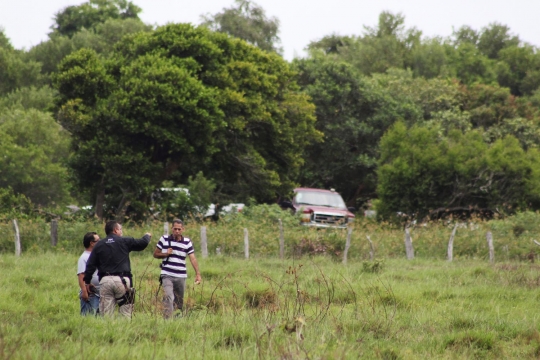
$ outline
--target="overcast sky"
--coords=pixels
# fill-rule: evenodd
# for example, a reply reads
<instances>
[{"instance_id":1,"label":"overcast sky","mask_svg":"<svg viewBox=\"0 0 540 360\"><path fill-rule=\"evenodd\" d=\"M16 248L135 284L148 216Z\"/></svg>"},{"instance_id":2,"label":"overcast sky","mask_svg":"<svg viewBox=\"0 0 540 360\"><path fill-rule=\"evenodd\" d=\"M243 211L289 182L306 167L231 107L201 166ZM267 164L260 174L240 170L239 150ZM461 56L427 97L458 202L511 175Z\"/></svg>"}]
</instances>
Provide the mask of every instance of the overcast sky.
<instances>
[{"instance_id":1,"label":"overcast sky","mask_svg":"<svg viewBox=\"0 0 540 360\"><path fill-rule=\"evenodd\" d=\"M304 49L309 42L333 33L341 35L362 35L364 26L376 26L380 12L385 10L404 14L407 28L415 27L423 32L424 36L450 36L452 29L467 25L479 30L493 21L509 26L512 32L525 41L540 47L540 0L532 0L368 0L258 0L254 1L266 10L267 16L276 17L280 20L280 36L285 58L289 60L295 57L305 55ZM47 34L52 23L54 14L66 6L82 4L85 0L0 0L0 25L16 48L27 49L47 39ZM234 4L234 0L132 0L143 10L140 16L144 22L156 25L163 25L169 22L188 22L199 25L201 14L214 14Z\"/></svg>"}]
</instances>

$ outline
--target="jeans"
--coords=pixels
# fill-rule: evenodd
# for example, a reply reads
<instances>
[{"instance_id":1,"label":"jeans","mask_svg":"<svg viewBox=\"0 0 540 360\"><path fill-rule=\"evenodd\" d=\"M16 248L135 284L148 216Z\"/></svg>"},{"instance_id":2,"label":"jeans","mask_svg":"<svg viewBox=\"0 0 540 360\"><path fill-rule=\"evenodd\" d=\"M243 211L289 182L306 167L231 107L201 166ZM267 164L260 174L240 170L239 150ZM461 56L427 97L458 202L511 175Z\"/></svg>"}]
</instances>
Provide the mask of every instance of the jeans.
<instances>
[{"instance_id":1,"label":"jeans","mask_svg":"<svg viewBox=\"0 0 540 360\"><path fill-rule=\"evenodd\" d=\"M95 315L99 313L99 306L100 298L98 295L92 294L89 297L88 301L84 301L81 297L80 299L81 313L84 316L89 314L94 315Z\"/></svg>"}]
</instances>

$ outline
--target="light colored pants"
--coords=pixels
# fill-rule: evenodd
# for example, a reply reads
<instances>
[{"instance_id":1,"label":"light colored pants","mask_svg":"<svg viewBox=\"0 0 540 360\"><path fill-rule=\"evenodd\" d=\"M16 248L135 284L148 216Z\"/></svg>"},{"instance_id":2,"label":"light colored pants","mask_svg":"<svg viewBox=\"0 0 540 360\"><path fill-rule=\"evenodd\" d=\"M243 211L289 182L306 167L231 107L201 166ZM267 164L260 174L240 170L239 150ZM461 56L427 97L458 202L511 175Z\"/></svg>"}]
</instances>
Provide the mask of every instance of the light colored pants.
<instances>
[{"instance_id":1,"label":"light colored pants","mask_svg":"<svg viewBox=\"0 0 540 360\"><path fill-rule=\"evenodd\" d=\"M126 289L122 281L120 276L104 276L100 282L100 298L99 311L102 316L112 316L114 313L116 305L120 300L116 300L123 296L126 292ZM125 304L119 307L119 313L127 317L131 317L133 310L133 304ZM131 286L130 279L124 276L128 288Z\"/></svg>"},{"instance_id":2,"label":"light colored pants","mask_svg":"<svg viewBox=\"0 0 540 360\"><path fill-rule=\"evenodd\" d=\"M182 311L185 287L186 278L174 277L166 275L162 275L162 284L164 292L163 303L163 312L164 318L170 318L175 308Z\"/></svg>"}]
</instances>

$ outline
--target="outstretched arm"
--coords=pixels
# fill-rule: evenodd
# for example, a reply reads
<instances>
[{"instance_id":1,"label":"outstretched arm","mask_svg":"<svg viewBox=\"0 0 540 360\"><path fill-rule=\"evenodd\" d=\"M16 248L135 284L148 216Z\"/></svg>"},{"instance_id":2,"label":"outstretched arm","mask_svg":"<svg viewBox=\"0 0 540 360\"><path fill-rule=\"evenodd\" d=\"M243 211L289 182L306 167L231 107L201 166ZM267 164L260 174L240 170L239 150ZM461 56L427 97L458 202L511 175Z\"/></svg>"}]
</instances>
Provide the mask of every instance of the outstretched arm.
<instances>
[{"instance_id":1,"label":"outstretched arm","mask_svg":"<svg viewBox=\"0 0 540 360\"><path fill-rule=\"evenodd\" d=\"M136 239L130 238L131 240L131 247L130 251L141 251L143 250L147 247L150 242L151 238L152 235L150 233L146 233L141 239Z\"/></svg>"},{"instance_id":2,"label":"outstretched arm","mask_svg":"<svg viewBox=\"0 0 540 360\"><path fill-rule=\"evenodd\" d=\"M195 284L199 284L201 281L202 280L201 275L199 269L198 263L197 261L194 253L190 253L189 256L190 261L196 273L195 282Z\"/></svg>"}]
</instances>

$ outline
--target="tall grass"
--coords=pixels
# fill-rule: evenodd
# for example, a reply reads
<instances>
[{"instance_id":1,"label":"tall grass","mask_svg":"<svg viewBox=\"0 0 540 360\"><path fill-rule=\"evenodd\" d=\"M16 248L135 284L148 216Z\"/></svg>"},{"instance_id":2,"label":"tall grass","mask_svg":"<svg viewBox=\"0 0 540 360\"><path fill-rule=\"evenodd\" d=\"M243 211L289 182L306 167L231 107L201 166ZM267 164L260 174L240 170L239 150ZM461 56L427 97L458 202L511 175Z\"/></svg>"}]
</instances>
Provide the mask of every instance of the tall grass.
<instances>
[{"instance_id":1,"label":"tall grass","mask_svg":"<svg viewBox=\"0 0 540 360\"><path fill-rule=\"evenodd\" d=\"M166 321L162 319L158 291L159 262L151 257L151 248L132 258L137 290L136 309L132 319L117 318L109 319L80 316L75 272L78 254L67 252L24 252L20 259L10 254L0 255L0 358L23 359L80 359L87 358L120 359L166 359L170 358L211 359L298 359L302 358L319 359L418 359L495 358L516 359L537 358L540 353L539 317L537 310L540 267L530 263L502 262L492 265L481 259L460 259L451 263L434 259L387 259L374 266L374 262L357 259L350 260L346 265L333 261L330 255L294 257L281 261L275 258L241 259L225 256L213 256L200 260L203 284L193 285L193 274L191 269L183 318Z\"/></svg>"}]
</instances>

